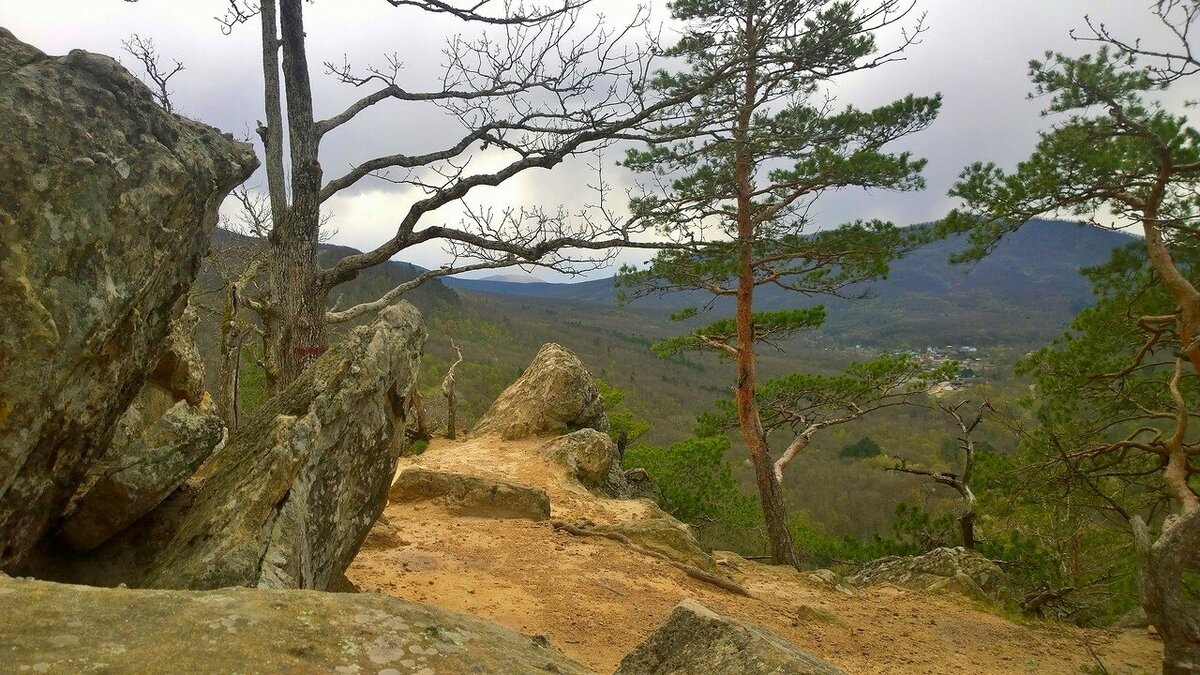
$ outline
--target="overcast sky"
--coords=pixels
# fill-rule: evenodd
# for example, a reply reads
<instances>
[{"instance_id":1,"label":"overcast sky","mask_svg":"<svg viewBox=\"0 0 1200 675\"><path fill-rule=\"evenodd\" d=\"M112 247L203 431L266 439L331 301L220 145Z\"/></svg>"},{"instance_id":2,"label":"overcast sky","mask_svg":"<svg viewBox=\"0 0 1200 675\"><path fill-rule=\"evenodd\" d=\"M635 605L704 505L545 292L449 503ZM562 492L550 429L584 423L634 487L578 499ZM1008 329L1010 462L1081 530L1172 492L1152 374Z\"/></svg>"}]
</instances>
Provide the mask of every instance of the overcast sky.
<instances>
[{"instance_id":1,"label":"overcast sky","mask_svg":"<svg viewBox=\"0 0 1200 675\"><path fill-rule=\"evenodd\" d=\"M885 218L902 225L938 219L954 204L945 194L960 170L974 160L991 160L1009 168L1029 153L1046 121L1038 115L1044 101L1029 101L1026 63L1049 49L1080 54L1093 46L1071 42L1068 31L1082 27L1085 13L1133 36L1163 36L1163 29L1149 11L1149 0L921 0L929 28L921 43L908 50L906 61L839 81L834 90L840 102L864 107L884 103L908 93L944 95L944 108L933 128L898 145L928 159L928 191L912 194L846 192L820 202L815 216L826 226L859 218ZM226 4L224 0L143 0L135 5L119 0L10 0L0 4L0 24L24 41L54 55L80 48L121 57L121 41L133 33L155 39L164 56L185 62L186 70L172 80L175 104L183 113L240 136L248 136L262 113L261 57L256 23L223 36L214 18ZM383 0L319 0L306 8L306 26L318 118L334 114L363 93L324 77L321 62L346 58L357 64L381 63L385 54L397 53L406 65L404 85L414 90L435 85L444 39L465 26L414 10L393 8ZM321 146L326 177L336 176L354 163L377 155L431 150L462 133L437 111L385 104L330 135ZM334 242L367 249L389 238L412 197L398 187L378 180L367 180L327 202L337 234ZM548 172L535 170L475 198L492 204L535 205L577 204L592 176L583 161ZM423 266L437 266L445 259L437 246L427 246L400 256ZM616 22L632 13L635 0L595 0ZM607 177L618 186L631 184L632 178L611 166ZM649 0L655 21L666 20L665 0ZM458 218L449 211L428 216L454 224ZM262 185L261 171L251 184ZM633 252L622 259L645 258Z\"/></svg>"}]
</instances>

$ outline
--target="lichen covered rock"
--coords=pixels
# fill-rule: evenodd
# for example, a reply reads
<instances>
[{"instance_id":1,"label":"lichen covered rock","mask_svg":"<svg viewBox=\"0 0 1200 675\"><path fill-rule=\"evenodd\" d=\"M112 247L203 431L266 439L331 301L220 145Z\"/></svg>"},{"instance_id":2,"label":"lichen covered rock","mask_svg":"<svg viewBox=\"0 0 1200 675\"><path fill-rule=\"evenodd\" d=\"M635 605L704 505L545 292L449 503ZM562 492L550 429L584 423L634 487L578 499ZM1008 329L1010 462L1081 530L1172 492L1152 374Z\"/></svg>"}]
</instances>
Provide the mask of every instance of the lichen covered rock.
<instances>
[{"instance_id":1,"label":"lichen covered rock","mask_svg":"<svg viewBox=\"0 0 1200 675\"><path fill-rule=\"evenodd\" d=\"M85 551L95 548L153 509L185 481L208 458L224 437L225 428L221 419L214 414L202 411L181 400L128 446L113 447L105 457L106 461L95 468L80 496L73 501L64 520L60 535L63 541L76 550Z\"/></svg>"},{"instance_id":2,"label":"lichen covered rock","mask_svg":"<svg viewBox=\"0 0 1200 675\"><path fill-rule=\"evenodd\" d=\"M20 617L20 621L0 621L0 644L4 645L4 671L74 673L93 671L154 674L197 673L490 673L516 675L542 673L581 674L590 672L540 641L467 614L371 593L337 593L227 589L212 591L181 591L106 589L0 577L0 617Z\"/></svg>"},{"instance_id":3,"label":"lichen covered rock","mask_svg":"<svg viewBox=\"0 0 1200 675\"><path fill-rule=\"evenodd\" d=\"M209 244L223 198L258 166L251 146L209 127L169 113L155 104L148 89L111 57L76 50L65 56L48 56L0 27L0 251L0 427L0 569L18 567L76 491L92 462L105 451L116 423L161 359L172 319L182 313L186 295Z\"/></svg>"},{"instance_id":4,"label":"lichen covered rock","mask_svg":"<svg viewBox=\"0 0 1200 675\"><path fill-rule=\"evenodd\" d=\"M501 479L416 468L410 468L401 472L389 491L389 500L394 503L404 503L416 501L435 501L456 515L496 518L510 518L543 521L550 518L550 504L546 492L542 489Z\"/></svg>"},{"instance_id":5,"label":"lichen covered rock","mask_svg":"<svg viewBox=\"0 0 1200 675\"><path fill-rule=\"evenodd\" d=\"M503 392L481 419L473 431L474 435L497 435L507 440L544 436L558 435L585 428L607 431L608 421L604 411L604 405L591 375L575 355L558 344L548 343L541 348L533 361L518 380Z\"/></svg>"},{"instance_id":6,"label":"lichen covered rock","mask_svg":"<svg viewBox=\"0 0 1200 675\"><path fill-rule=\"evenodd\" d=\"M769 631L738 620L716 614L694 600L685 599L675 608L666 623L624 658L616 671L616 675L656 675L670 673L711 673L747 675L841 675L842 671L821 659L803 652Z\"/></svg>"},{"instance_id":7,"label":"lichen covered rock","mask_svg":"<svg viewBox=\"0 0 1200 675\"><path fill-rule=\"evenodd\" d=\"M998 565L977 552L958 547L954 548L939 548L920 556L893 556L873 561L855 574L845 580L855 587L862 587L884 583L920 592L937 592L945 590L953 590L975 598L1003 602L1011 593L1006 575Z\"/></svg>"},{"instance_id":8,"label":"lichen covered rock","mask_svg":"<svg viewBox=\"0 0 1200 675\"><path fill-rule=\"evenodd\" d=\"M198 471L199 492L183 512L174 533L158 555L143 583L149 587L202 589L235 586L324 589L344 572L386 503L387 494L403 445L403 399L415 380L426 335L419 311L405 301L383 310L373 324L358 327L306 369L298 379L248 417L222 449L215 453Z\"/></svg>"}]
</instances>

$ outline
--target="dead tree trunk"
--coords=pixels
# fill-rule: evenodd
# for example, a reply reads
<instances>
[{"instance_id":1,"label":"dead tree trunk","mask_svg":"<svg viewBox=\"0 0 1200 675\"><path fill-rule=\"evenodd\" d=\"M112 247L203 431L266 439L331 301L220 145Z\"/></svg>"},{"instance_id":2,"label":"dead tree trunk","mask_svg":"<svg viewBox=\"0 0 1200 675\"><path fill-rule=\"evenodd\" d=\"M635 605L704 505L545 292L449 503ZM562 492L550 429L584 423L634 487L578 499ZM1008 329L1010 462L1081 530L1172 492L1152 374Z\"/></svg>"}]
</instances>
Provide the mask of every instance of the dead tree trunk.
<instances>
[{"instance_id":1,"label":"dead tree trunk","mask_svg":"<svg viewBox=\"0 0 1200 675\"><path fill-rule=\"evenodd\" d=\"M447 426L446 437L454 441L457 436L457 424L455 390L455 370L463 360L461 349L452 343L457 353L458 358L449 368L443 380L441 387L442 394L447 400Z\"/></svg>"}]
</instances>

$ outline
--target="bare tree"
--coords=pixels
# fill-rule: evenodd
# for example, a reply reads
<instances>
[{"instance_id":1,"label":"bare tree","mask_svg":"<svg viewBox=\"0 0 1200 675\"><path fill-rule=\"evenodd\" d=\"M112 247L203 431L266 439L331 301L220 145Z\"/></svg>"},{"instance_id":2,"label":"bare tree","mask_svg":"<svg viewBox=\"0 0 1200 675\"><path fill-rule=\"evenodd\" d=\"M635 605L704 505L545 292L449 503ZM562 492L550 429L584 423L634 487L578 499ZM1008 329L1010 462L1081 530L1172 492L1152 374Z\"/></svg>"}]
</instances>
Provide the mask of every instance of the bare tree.
<instances>
[{"instance_id":1,"label":"bare tree","mask_svg":"<svg viewBox=\"0 0 1200 675\"><path fill-rule=\"evenodd\" d=\"M951 487L960 495L961 503L957 517L964 548L973 550L976 545L974 526L976 515L977 498L971 487L976 457L974 433L984 419L986 412L994 410L989 400L985 400L973 408L971 400L964 400L954 404L935 402L934 407L952 419L961 435L957 439L959 449L962 453L963 461L961 473L933 471L909 466L908 462L901 458L888 470L929 477L936 483Z\"/></svg>"},{"instance_id":2,"label":"bare tree","mask_svg":"<svg viewBox=\"0 0 1200 675\"><path fill-rule=\"evenodd\" d=\"M174 59L174 66L163 66L154 42L152 38L143 38L134 32L128 39L122 41L123 50L134 57L142 66L147 78L153 86L151 93L157 103L163 107L167 112L177 112L170 98L172 93L169 88L169 80L185 68L184 63Z\"/></svg>"},{"instance_id":3,"label":"bare tree","mask_svg":"<svg viewBox=\"0 0 1200 675\"><path fill-rule=\"evenodd\" d=\"M448 439L455 440L457 435L457 423L455 389L456 380L455 375L456 370L463 360L462 351L452 341L452 345L457 353L457 359L449 368L441 385L441 391L447 402L447 428L446 435Z\"/></svg>"},{"instance_id":4,"label":"bare tree","mask_svg":"<svg viewBox=\"0 0 1200 675\"><path fill-rule=\"evenodd\" d=\"M387 57L386 65L356 68L346 61L325 63L325 71L342 83L365 91L361 98L328 119L314 117L302 0L265 0L257 6L231 0L221 23L227 32L257 16L261 22L266 113L257 130L264 146L271 219L266 293L260 299L269 360L277 386L287 385L327 344L326 325L358 319L389 304L415 286L432 278L475 270L533 263L572 274L608 260L607 251L617 246L670 247L672 242L638 240L650 227L613 217L602 201L607 188L602 179L594 187L601 201L577 212L519 207L498 212L469 206L463 201L479 188L496 186L530 169L550 169L572 157L601 149L660 112L694 97L738 64L662 98L647 99L653 48L630 43L647 18L643 11L624 27L612 28L582 13L594 0L565 0L552 7L528 7L488 0L386 0L395 7L454 17L486 32L477 40L456 36L448 40L440 86L428 92L407 88L398 56ZM369 109L382 104L434 104L466 130L442 149L418 154L397 153L368 158L330 179L318 159L321 142ZM394 237L323 269L317 262L321 204L367 180L382 180L414 189L421 196L398 216ZM340 310L327 307L331 290L410 248L428 241L443 241L452 262L389 291L380 298ZM421 227L427 216L450 205L460 205L466 214L458 227L440 224ZM477 170L484 152L504 160L499 170Z\"/></svg>"}]
</instances>

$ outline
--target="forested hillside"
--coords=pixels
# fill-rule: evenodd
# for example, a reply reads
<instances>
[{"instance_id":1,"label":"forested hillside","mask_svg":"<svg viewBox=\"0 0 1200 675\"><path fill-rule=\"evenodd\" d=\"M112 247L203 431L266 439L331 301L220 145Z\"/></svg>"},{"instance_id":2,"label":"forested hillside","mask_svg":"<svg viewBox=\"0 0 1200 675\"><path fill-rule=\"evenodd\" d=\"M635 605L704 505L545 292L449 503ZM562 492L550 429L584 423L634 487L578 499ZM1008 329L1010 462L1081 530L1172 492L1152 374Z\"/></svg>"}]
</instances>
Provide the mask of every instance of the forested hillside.
<instances>
[{"instance_id":1,"label":"forested hillside","mask_svg":"<svg viewBox=\"0 0 1200 675\"><path fill-rule=\"evenodd\" d=\"M880 347L916 347L932 344L1034 345L1056 336L1082 307L1090 304L1090 288L1079 269L1107 261L1113 249L1135 240L1132 236L1060 221L1037 220L1002 242L990 256L971 265L951 266L949 257L965 248L965 236L957 235L925 245L892 264L887 278L846 288L847 297L868 291L871 297L860 300L827 299L828 321L819 331L823 338L846 344L862 343ZM594 305L613 305L618 300L612 279L560 284L450 278L446 282L450 287L503 295L536 297ZM682 292L632 301L631 307L667 314L706 301L699 294ZM755 304L767 310L810 305L816 301L767 285L757 295ZM730 301L718 301L714 306L714 315L729 314ZM996 330L997 317L1003 317L1004 331Z\"/></svg>"}]
</instances>

